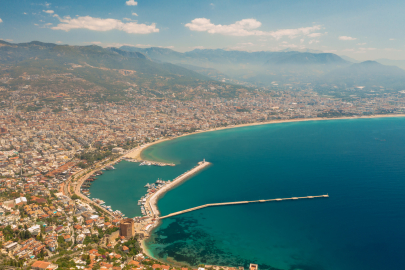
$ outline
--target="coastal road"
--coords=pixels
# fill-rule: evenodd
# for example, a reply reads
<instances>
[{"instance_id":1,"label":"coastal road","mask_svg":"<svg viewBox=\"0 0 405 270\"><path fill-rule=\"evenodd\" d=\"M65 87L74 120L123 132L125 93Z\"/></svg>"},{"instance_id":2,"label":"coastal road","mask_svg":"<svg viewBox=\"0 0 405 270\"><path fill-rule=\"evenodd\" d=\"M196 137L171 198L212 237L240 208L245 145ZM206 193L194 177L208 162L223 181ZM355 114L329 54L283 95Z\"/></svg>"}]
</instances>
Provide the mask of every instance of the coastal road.
<instances>
[{"instance_id":1,"label":"coastal road","mask_svg":"<svg viewBox=\"0 0 405 270\"><path fill-rule=\"evenodd\" d=\"M94 202L80 192L80 188L85 180L97 171L102 170L104 167L109 166L113 164L122 158L120 156L119 158L112 161L108 163L103 165L97 164L94 168L94 169L89 172L76 181L76 184L74 190L74 194L75 194L81 198L81 199L94 206L96 206L109 216L110 218L115 219L116 217L111 213ZM69 185L66 185L69 193L70 193L70 187L72 183L73 182L69 181Z\"/></svg>"}]
</instances>

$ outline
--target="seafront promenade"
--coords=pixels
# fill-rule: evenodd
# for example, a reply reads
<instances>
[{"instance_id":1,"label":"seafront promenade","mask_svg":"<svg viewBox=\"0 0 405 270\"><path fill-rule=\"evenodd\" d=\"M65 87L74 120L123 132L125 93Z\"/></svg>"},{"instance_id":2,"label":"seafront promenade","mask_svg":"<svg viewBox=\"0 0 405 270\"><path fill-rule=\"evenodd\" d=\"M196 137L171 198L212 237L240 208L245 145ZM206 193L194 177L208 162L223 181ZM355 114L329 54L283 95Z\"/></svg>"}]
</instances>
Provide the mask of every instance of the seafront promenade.
<instances>
[{"instance_id":1,"label":"seafront promenade","mask_svg":"<svg viewBox=\"0 0 405 270\"><path fill-rule=\"evenodd\" d=\"M198 210L204 208L217 206L236 205L241 204L256 203L273 202L291 200L305 199L322 198L328 198L329 196L327 193L326 195L312 196L299 197L283 198L271 199L263 200L245 201L229 202L219 203L207 204L192 208L191 208L173 213L159 218L159 219L163 219L183 214L189 212Z\"/></svg>"}]
</instances>

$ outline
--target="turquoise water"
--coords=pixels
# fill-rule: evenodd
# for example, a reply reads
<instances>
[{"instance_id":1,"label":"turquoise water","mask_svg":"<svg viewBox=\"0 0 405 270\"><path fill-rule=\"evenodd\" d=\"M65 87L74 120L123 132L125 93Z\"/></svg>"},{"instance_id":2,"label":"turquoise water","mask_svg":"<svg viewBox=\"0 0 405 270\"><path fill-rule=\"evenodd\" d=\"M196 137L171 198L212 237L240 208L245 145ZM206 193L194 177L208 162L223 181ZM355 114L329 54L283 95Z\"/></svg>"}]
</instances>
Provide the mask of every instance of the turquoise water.
<instances>
[{"instance_id":1,"label":"turquoise water","mask_svg":"<svg viewBox=\"0 0 405 270\"><path fill-rule=\"evenodd\" d=\"M172 160L180 165L173 167L149 167L123 162L118 165L119 170L108 172L95 182L91 188L92 196L98 197L130 216L136 215L137 201L145 192L143 185L158 178L171 179L188 169L204 158L213 163L210 167L168 193L157 203L163 215L173 212L208 203L328 194L331 198L208 208L164 220L146 244L154 256L168 261L175 260L193 265L206 264L237 266L246 266L250 263L258 263L262 269L404 269L405 219L405 118L387 118L379 119L340 120L274 124L234 129L198 134L184 137L148 148L143 154L147 157L157 157L164 160Z\"/></svg>"}]
</instances>

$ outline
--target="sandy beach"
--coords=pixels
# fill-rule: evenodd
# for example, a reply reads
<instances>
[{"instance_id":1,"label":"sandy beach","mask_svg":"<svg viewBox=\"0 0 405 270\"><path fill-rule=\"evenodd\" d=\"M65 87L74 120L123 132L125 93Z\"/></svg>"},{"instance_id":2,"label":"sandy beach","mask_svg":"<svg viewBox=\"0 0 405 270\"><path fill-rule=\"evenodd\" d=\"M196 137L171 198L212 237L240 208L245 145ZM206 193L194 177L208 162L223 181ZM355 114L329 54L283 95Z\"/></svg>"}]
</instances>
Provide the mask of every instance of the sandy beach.
<instances>
[{"instance_id":1,"label":"sandy beach","mask_svg":"<svg viewBox=\"0 0 405 270\"><path fill-rule=\"evenodd\" d=\"M142 151L153 145L166 141L171 140L182 137L200 133L216 131L234 128L262 125L284 123L298 122L315 121L335 120L356 119L361 119L382 118L405 117L405 114L389 114L385 115L360 116L348 117L326 118L310 118L298 119L278 120L274 120L263 122L257 122L245 124L236 125L232 125L224 127L214 128L206 130L200 130L192 133L182 134L184 135L174 137L161 139L135 148L131 150L126 154L122 157L134 159L142 160Z\"/></svg>"},{"instance_id":2,"label":"sandy beach","mask_svg":"<svg viewBox=\"0 0 405 270\"><path fill-rule=\"evenodd\" d=\"M129 158L138 160L142 160L141 155L142 151L151 146L158 143L172 139L173 138L166 138L164 139L158 140L154 142L145 144L146 145L139 146L131 150L126 154L122 157L126 158Z\"/></svg>"}]
</instances>

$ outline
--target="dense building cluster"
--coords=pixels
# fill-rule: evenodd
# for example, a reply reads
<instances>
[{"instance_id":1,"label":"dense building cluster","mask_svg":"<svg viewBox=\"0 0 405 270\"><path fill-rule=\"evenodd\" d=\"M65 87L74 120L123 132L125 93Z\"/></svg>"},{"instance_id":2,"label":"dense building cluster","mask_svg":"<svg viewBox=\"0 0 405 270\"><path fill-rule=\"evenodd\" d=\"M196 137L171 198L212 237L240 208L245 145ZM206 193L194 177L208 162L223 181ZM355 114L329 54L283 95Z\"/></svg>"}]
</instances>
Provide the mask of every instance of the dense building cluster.
<instances>
[{"instance_id":1,"label":"dense building cluster","mask_svg":"<svg viewBox=\"0 0 405 270\"><path fill-rule=\"evenodd\" d=\"M188 87L184 93L178 94L162 90L150 90L133 85L124 91L125 98L116 101L98 100L98 89L94 87L89 90L66 88L65 93L46 86L43 93L24 84L0 102L0 235L2 263L14 266L29 266L33 269L75 268L80 269L169 269L173 268L145 258L139 243L151 222L150 218L123 219L108 212L85 198L78 198L70 188L70 181L96 169L97 164L109 162L131 148L163 138L180 136L191 132L249 123L291 119L404 113L405 100L403 92L371 94L362 97L354 95L349 99L341 99L319 94L308 87L303 90L268 91L264 89L240 92L233 97L222 97L213 95L223 86L204 86ZM49 76L49 83L57 83L61 81L74 82L78 79L66 74ZM22 78L29 83L42 78L38 76L29 76ZM11 78L3 77L0 81L6 84ZM0 90L9 93L3 86ZM221 267L230 270L235 268ZM214 266L205 267L219 269ZM210 93L208 99L205 93Z\"/></svg>"},{"instance_id":2,"label":"dense building cluster","mask_svg":"<svg viewBox=\"0 0 405 270\"><path fill-rule=\"evenodd\" d=\"M76 106L76 101L70 98L62 99L61 111L54 112L48 107L33 111L20 111L8 106L0 110L0 175L13 177L22 172L32 175L39 174L46 174L60 167L80 153L96 148L121 146L152 141L162 137L178 136L190 132L225 126L281 119L352 116L392 113L402 113L405 102L403 94L387 94L365 98L355 98L349 102L334 98L322 96L310 90L295 92L290 91L246 93L235 99L217 98L202 99L197 97L191 100L161 99L145 96L130 88L128 94L133 100L129 102L111 103L89 102Z\"/></svg>"}]
</instances>

